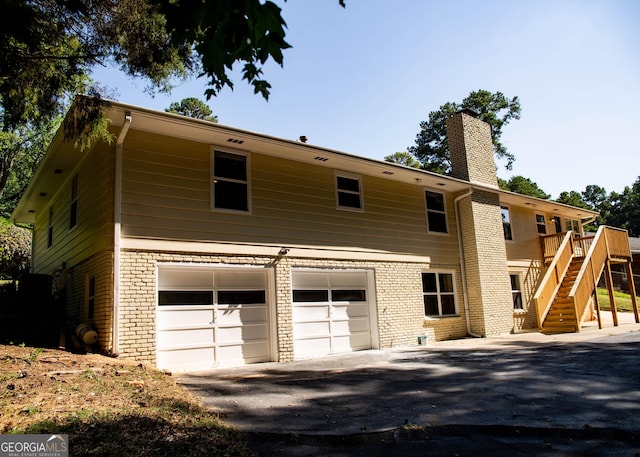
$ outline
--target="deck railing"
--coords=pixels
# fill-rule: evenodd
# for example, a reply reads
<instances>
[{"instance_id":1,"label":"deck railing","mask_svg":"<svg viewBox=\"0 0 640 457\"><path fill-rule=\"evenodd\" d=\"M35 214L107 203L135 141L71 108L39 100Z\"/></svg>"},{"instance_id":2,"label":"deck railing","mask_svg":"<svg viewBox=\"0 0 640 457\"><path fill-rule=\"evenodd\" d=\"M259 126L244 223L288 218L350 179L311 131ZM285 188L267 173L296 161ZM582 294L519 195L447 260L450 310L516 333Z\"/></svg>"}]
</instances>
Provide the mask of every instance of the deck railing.
<instances>
[{"instance_id":1,"label":"deck railing","mask_svg":"<svg viewBox=\"0 0 640 457\"><path fill-rule=\"evenodd\" d=\"M554 300L563 278L571 262L574 253L573 232L570 231L564 234L558 234L544 237L548 242L549 249L557 243L551 262L534 297L534 301L536 305L538 324L540 329L545 318ZM547 245L543 240L543 247Z\"/></svg>"},{"instance_id":2,"label":"deck railing","mask_svg":"<svg viewBox=\"0 0 640 457\"><path fill-rule=\"evenodd\" d=\"M541 241L545 265L551 262L558 251L562 242L566 236L567 232L541 236ZM585 256L595 236L576 237L574 231L574 237L573 241L574 247L574 251L577 256Z\"/></svg>"}]
</instances>

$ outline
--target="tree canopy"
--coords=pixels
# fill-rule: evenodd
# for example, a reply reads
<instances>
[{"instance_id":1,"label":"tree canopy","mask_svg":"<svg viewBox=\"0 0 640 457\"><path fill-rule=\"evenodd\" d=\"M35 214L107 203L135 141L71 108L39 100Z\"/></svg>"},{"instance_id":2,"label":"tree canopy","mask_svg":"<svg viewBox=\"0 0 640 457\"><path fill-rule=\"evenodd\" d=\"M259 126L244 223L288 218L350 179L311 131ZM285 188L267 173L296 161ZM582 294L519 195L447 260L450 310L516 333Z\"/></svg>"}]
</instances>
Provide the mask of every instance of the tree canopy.
<instances>
[{"instance_id":1,"label":"tree canopy","mask_svg":"<svg viewBox=\"0 0 640 457\"><path fill-rule=\"evenodd\" d=\"M501 189L521 194L544 199L549 199L552 197L542 190L538 185L538 184L529 179L519 175L510 178L508 181L500 178L498 178L499 186Z\"/></svg>"},{"instance_id":2,"label":"tree canopy","mask_svg":"<svg viewBox=\"0 0 640 457\"><path fill-rule=\"evenodd\" d=\"M198 119L205 120L216 123L218 122L218 116L212 115L212 111L208 105L199 99L194 97L183 98L180 102L174 102L164 111Z\"/></svg>"},{"instance_id":3,"label":"tree canopy","mask_svg":"<svg viewBox=\"0 0 640 457\"><path fill-rule=\"evenodd\" d=\"M413 155L405 151L400 151L393 154L385 156L384 160L388 162L406 166L414 168L420 168L420 164Z\"/></svg>"},{"instance_id":4,"label":"tree canopy","mask_svg":"<svg viewBox=\"0 0 640 457\"><path fill-rule=\"evenodd\" d=\"M421 164L421 168L438 173L451 174L451 165L446 128L446 120L462 109L470 109L477 113L480 119L488 123L491 127L495 158L507 160L506 168L510 170L515 158L501 142L502 127L512 119L519 119L521 111L520 101L517 96L510 99L500 92L491 93L485 90L479 90L470 93L461 103L447 102L437 110L429 113L428 120L420 123L420 131L416 137L415 144L407 149Z\"/></svg>"},{"instance_id":5,"label":"tree canopy","mask_svg":"<svg viewBox=\"0 0 640 457\"><path fill-rule=\"evenodd\" d=\"M205 93L207 100L226 87L233 88L234 84L230 76L236 64L242 65L242 78L267 100L272 86L263 78L263 66L270 60L283 65L283 51L291 46L285 41L286 24L277 5L269 0L209 0L205 2L194 0L93 0L89 2L70 0L0 0L0 132L0 205L6 189L22 172L15 169L29 170L41 155L40 151L27 158L24 146L33 141L33 133L41 129L48 134L52 121L65 111L75 94L86 93L100 97L106 92L87 77L95 66L116 66L132 78L146 79L148 92L169 91L174 83L191 75L207 77L208 87ZM65 118L64 129L67 137L79 138L79 143L85 145L86 137L101 136L100 104L85 101L81 110ZM9 191L13 195L23 184L15 184ZM344 7L344 0L337 0Z\"/></svg>"}]
</instances>

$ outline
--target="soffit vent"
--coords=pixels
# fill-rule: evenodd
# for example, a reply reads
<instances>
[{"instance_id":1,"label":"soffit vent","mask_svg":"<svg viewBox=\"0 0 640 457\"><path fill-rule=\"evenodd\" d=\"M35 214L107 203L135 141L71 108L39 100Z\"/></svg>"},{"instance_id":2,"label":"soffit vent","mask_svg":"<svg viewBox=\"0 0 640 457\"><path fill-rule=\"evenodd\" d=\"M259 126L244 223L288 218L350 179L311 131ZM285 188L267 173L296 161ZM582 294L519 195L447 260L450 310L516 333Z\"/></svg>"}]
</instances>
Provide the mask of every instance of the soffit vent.
<instances>
[{"instance_id":1,"label":"soffit vent","mask_svg":"<svg viewBox=\"0 0 640 457\"><path fill-rule=\"evenodd\" d=\"M317 156L313 159L315 160L322 161L320 162L325 162L329 160L328 158L319 156Z\"/></svg>"},{"instance_id":2,"label":"soffit vent","mask_svg":"<svg viewBox=\"0 0 640 457\"><path fill-rule=\"evenodd\" d=\"M227 142L235 144L243 144L244 142L244 140L241 140L233 138L229 138L228 137Z\"/></svg>"}]
</instances>

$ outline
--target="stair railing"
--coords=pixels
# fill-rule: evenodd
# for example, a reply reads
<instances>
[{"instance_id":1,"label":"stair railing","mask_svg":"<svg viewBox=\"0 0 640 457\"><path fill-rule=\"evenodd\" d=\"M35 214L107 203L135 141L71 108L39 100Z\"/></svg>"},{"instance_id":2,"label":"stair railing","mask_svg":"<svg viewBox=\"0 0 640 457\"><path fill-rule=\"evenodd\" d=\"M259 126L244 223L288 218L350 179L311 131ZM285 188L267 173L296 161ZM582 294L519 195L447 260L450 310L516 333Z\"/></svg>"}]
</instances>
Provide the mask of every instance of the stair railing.
<instances>
[{"instance_id":1,"label":"stair railing","mask_svg":"<svg viewBox=\"0 0 640 457\"><path fill-rule=\"evenodd\" d=\"M559 288L572 260L574 252L573 231L568 231L564 236L544 276L536 293L533 298L536 305L538 327L542 329L542 324L547 315L556 296Z\"/></svg>"},{"instance_id":2,"label":"stair railing","mask_svg":"<svg viewBox=\"0 0 640 457\"><path fill-rule=\"evenodd\" d=\"M606 261L611 258L630 258L631 254L629 246L628 235L626 230L605 226L600 226L593 240L590 245L584 261L573 286L569 294L569 298L573 300L577 320L578 318L577 327L579 329L581 323L584 319L591 296L595 293L597 282L606 264Z\"/></svg>"}]
</instances>

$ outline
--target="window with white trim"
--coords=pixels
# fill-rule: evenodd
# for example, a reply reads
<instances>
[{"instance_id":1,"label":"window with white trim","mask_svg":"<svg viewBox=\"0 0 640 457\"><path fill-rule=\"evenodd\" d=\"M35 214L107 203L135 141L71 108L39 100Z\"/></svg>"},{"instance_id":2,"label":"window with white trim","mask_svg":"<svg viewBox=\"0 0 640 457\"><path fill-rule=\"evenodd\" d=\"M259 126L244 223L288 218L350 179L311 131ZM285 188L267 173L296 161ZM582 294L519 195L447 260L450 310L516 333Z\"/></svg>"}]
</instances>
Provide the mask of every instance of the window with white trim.
<instances>
[{"instance_id":1,"label":"window with white trim","mask_svg":"<svg viewBox=\"0 0 640 457\"><path fill-rule=\"evenodd\" d=\"M514 311L519 311L524 310L520 276L516 274L510 274L511 290L512 291L513 307Z\"/></svg>"},{"instance_id":2,"label":"window with white trim","mask_svg":"<svg viewBox=\"0 0 640 457\"><path fill-rule=\"evenodd\" d=\"M537 233L540 234L546 234L546 222L545 215L543 214L535 214L537 229Z\"/></svg>"},{"instance_id":3,"label":"window with white trim","mask_svg":"<svg viewBox=\"0 0 640 457\"><path fill-rule=\"evenodd\" d=\"M212 178L211 193L211 205L212 209L248 212L250 207L249 203L250 191L249 187L248 160L248 156L243 154L232 153L214 150L211 155Z\"/></svg>"},{"instance_id":4,"label":"window with white trim","mask_svg":"<svg viewBox=\"0 0 640 457\"><path fill-rule=\"evenodd\" d=\"M511 222L510 211L508 207L501 207L501 211L503 227L504 236L505 240L513 240L513 235L511 226Z\"/></svg>"},{"instance_id":5,"label":"window with white trim","mask_svg":"<svg viewBox=\"0 0 640 457\"><path fill-rule=\"evenodd\" d=\"M444 233L448 233L447 224L445 198L444 194L437 192L426 190L425 193L425 197L427 217L427 228L429 232Z\"/></svg>"},{"instance_id":6,"label":"window with white trim","mask_svg":"<svg viewBox=\"0 0 640 457\"><path fill-rule=\"evenodd\" d=\"M432 317L440 317L457 315L454 285L454 277L453 273L441 272L424 272L422 275L422 287L425 316Z\"/></svg>"},{"instance_id":7,"label":"window with white trim","mask_svg":"<svg viewBox=\"0 0 640 457\"><path fill-rule=\"evenodd\" d=\"M341 209L361 210L363 208L362 201L362 193L361 180L360 176L336 173L335 175L336 195L337 207Z\"/></svg>"}]
</instances>

